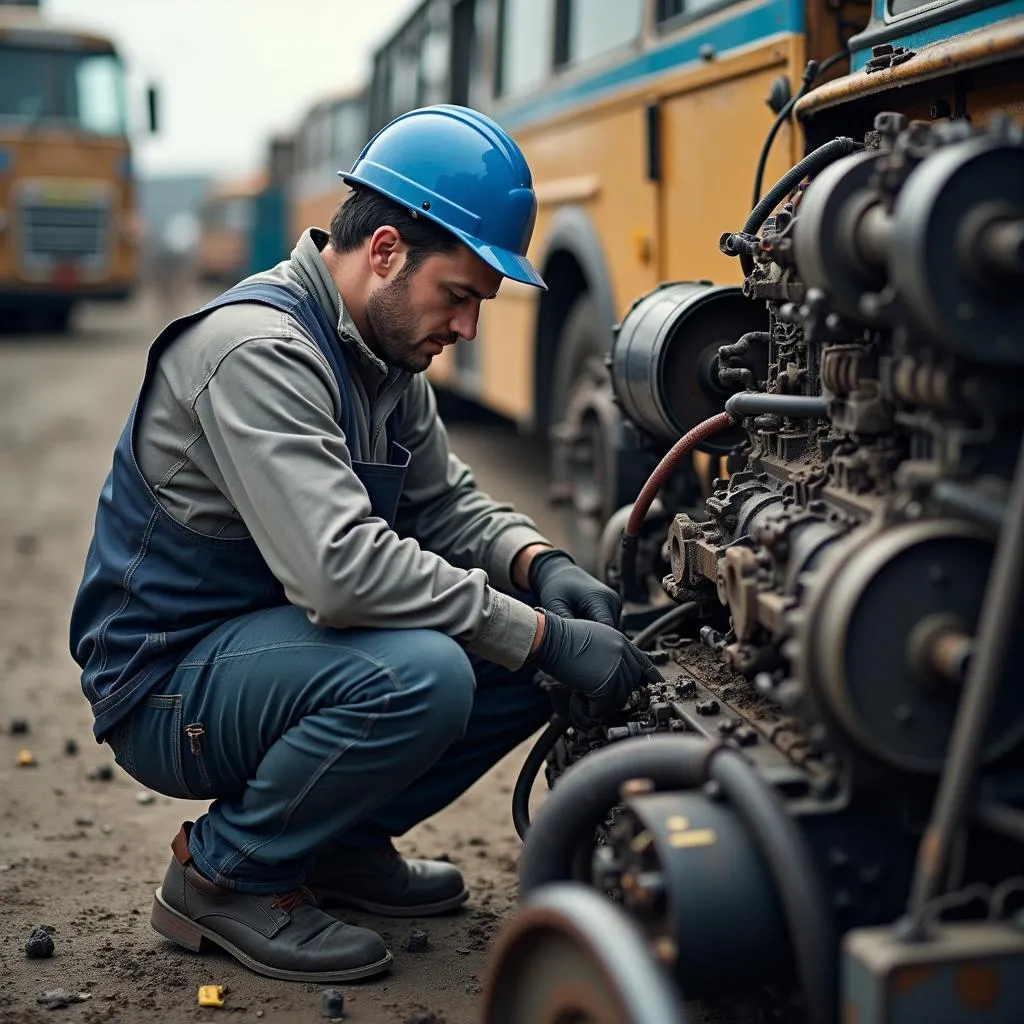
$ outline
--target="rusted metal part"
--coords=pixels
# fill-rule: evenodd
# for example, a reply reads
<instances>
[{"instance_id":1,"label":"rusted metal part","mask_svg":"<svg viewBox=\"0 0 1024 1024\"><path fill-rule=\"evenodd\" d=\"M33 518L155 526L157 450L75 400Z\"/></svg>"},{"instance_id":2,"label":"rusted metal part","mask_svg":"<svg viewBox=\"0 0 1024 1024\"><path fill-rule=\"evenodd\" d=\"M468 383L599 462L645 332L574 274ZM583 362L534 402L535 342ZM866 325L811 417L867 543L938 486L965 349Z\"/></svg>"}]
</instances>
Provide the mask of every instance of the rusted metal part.
<instances>
[{"instance_id":1,"label":"rusted metal part","mask_svg":"<svg viewBox=\"0 0 1024 1024\"><path fill-rule=\"evenodd\" d=\"M1024 18L1014 18L981 31L921 48L911 60L877 73L862 70L825 84L807 94L795 107L796 118L803 120L820 111L857 98L945 75L955 70L960 71L1024 55Z\"/></svg>"}]
</instances>

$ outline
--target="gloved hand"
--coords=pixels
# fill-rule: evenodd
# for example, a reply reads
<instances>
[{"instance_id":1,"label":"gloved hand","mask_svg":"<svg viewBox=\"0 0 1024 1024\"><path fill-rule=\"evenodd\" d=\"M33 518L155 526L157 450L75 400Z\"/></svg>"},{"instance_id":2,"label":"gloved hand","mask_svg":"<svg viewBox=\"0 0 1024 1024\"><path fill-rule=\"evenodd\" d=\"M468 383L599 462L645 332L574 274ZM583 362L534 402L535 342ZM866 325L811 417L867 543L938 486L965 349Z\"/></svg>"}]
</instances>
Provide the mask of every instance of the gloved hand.
<instances>
[{"instance_id":1,"label":"gloved hand","mask_svg":"<svg viewBox=\"0 0 1024 1024\"><path fill-rule=\"evenodd\" d=\"M529 586L543 608L565 618L587 619L616 628L621 612L621 601L617 593L578 566L566 552L556 549L542 552L532 558L528 572Z\"/></svg>"},{"instance_id":2,"label":"gloved hand","mask_svg":"<svg viewBox=\"0 0 1024 1024\"><path fill-rule=\"evenodd\" d=\"M602 624L579 619L567 619L549 613L544 615L543 633L531 660L543 671L573 691L569 708L573 718L582 727L591 727L605 717L621 709L630 693L645 684L661 681L662 676L647 657L616 629Z\"/></svg>"}]
</instances>

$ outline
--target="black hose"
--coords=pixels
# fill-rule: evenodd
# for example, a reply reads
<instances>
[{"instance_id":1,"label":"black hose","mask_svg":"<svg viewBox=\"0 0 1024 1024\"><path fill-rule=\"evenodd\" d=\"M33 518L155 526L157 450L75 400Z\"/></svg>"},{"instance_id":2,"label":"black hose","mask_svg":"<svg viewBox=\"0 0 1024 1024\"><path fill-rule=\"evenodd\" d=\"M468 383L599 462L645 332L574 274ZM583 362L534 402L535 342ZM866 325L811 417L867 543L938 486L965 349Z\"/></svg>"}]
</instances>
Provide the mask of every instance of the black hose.
<instances>
[{"instance_id":1,"label":"black hose","mask_svg":"<svg viewBox=\"0 0 1024 1024\"><path fill-rule=\"evenodd\" d=\"M520 839L524 841L530 828L529 799L534 782L547 757L559 739L571 724L570 716L554 714L530 750L519 772L512 796L512 818L515 829Z\"/></svg>"},{"instance_id":2,"label":"black hose","mask_svg":"<svg viewBox=\"0 0 1024 1024\"><path fill-rule=\"evenodd\" d=\"M737 751L725 747L717 749L709 764L709 777L718 784L762 853L776 885L787 922L799 979L804 998L807 1024L834 1024L838 1013L837 945L830 913L830 901L809 846L777 793Z\"/></svg>"},{"instance_id":3,"label":"black hose","mask_svg":"<svg viewBox=\"0 0 1024 1024\"><path fill-rule=\"evenodd\" d=\"M725 405L726 410L733 418L738 420L743 417L768 414L796 418L808 418L825 417L827 410L825 399L819 396L808 396L753 392L739 392L729 397Z\"/></svg>"},{"instance_id":4,"label":"black hose","mask_svg":"<svg viewBox=\"0 0 1024 1024\"><path fill-rule=\"evenodd\" d=\"M760 199L764 173L768 157L774 140L783 123L787 120L798 102L809 90L812 84L838 61L849 56L849 51L844 49L830 56L820 63L813 60L808 61L803 73L801 84L797 92L780 110L765 139L760 153L755 175L752 202L752 207L757 205Z\"/></svg>"},{"instance_id":5,"label":"black hose","mask_svg":"<svg viewBox=\"0 0 1024 1024\"><path fill-rule=\"evenodd\" d=\"M946 759L929 822L919 845L910 899L911 915L920 916L945 879L953 842L964 826L984 749L984 742L995 701L1004 682L1005 661L1019 636L1018 621L1024 590L1024 443L1022 439L1003 525L998 537L977 626L976 647L961 694Z\"/></svg>"},{"instance_id":6,"label":"black hose","mask_svg":"<svg viewBox=\"0 0 1024 1024\"><path fill-rule=\"evenodd\" d=\"M784 174L757 203L749 215L742 229L742 234L755 236L765 221L778 205L805 177L815 174L836 160L855 151L861 145L850 138L840 137L829 141L811 152ZM740 252L739 256L744 274L749 277L754 269L753 256L747 252Z\"/></svg>"},{"instance_id":7,"label":"black hose","mask_svg":"<svg viewBox=\"0 0 1024 1024\"><path fill-rule=\"evenodd\" d=\"M700 608L696 601L689 601L673 607L660 616L647 626L631 640L636 647L642 649L664 631L691 617Z\"/></svg>"},{"instance_id":8,"label":"black hose","mask_svg":"<svg viewBox=\"0 0 1024 1024\"><path fill-rule=\"evenodd\" d=\"M590 841L594 831L620 799L619 791L623 782L635 778L651 778L659 789L690 789L700 786L706 778L706 761L713 748L707 740L667 735L652 736L622 741L589 754L566 771L539 810L523 849L518 874L521 900L545 883L575 878L574 861L578 846L585 839Z\"/></svg>"}]
</instances>

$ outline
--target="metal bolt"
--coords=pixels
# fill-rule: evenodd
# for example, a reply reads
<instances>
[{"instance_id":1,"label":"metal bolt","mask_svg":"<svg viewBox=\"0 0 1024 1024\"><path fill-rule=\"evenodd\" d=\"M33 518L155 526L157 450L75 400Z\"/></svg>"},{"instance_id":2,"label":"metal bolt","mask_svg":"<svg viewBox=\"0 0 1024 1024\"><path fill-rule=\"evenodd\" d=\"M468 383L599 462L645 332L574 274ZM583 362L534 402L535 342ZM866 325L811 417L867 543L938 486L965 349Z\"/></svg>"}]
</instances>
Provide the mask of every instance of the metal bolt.
<instances>
[{"instance_id":1,"label":"metal bolt","mask_svg":"<svg viewBox=\"0 0 1024 1024\"><path fill-rule=\"evenodd\" d=\"M696 711L699 715L706 716L718 715L720 708L719 701L712 699L696 703Z\"/></svg>"}]
</instances>

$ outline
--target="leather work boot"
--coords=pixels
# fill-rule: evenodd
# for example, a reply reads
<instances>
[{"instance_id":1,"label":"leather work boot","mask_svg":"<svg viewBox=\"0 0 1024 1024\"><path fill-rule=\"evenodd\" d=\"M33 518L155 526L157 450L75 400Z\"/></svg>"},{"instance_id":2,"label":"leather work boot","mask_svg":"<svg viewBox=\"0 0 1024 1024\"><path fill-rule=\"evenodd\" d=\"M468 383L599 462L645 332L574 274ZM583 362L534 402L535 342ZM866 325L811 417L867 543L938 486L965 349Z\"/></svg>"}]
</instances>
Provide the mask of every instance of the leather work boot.
<instances>
[{"instance_id":1,"label":"leather work boot","mask_svg":"<svg viewBox=\"0 0 1024 1024\"><path fill-rule=\"evenodd\" d=\"M307 874L306 885L323 905L340 904L357 907L384 916L412 918L440 914L457 908L468 899L468 891L458 870L450 863L427 860L405 859L390 845L369 849L346 847L332 843L318 851L312 868Z\"/></svg>"},{"instance_id":2,"label":"leather work boot","mask_svg":"<svg viewBox=\"0 0 1024 1024\"><path fill-rule=\"evenodd\" d=\"M392 957L381 938L375 932L342 923L316 906L316 900L306 887L281 895L243 893L214 884L201 875L193 865L188 848L188 832L192 823L186 823L172 841L173 857L153 903L151 923L155 930L175 943L198 953L207 941L221 947L251 970L278 979L312 982L340 982L372 976L388 970Z\"/></svg>"}]
</instances>

